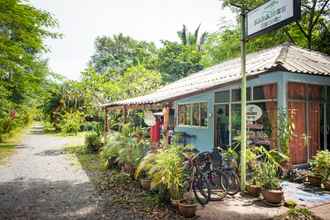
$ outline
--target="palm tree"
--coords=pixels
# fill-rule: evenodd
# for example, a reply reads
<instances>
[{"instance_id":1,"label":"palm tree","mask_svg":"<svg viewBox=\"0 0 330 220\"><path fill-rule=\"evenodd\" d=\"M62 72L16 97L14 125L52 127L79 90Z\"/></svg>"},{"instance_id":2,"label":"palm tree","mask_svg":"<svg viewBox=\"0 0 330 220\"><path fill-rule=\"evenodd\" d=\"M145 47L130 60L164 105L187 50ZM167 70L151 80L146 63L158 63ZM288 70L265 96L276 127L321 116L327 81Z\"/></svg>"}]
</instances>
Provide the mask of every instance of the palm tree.
<instances>
[{"instance_id":1,"label":"palm tree","mask_svg":"<svg viewBox=\"0 0 330 220\"><path fill-rule=\"evenodd\" d=\"M199 36L199 32L201 25L200 23L194 32L194 33L188 31L186 27L187 26L183 24L183 26L182 30L178 31L177 34L180 39L182 44L184 45L188 45L196 47L197 50L201 51L202 49L202 47L205 42L207 38L208 34L207 32L203 32L201 36Z\"/></svg>"}]
</instances>

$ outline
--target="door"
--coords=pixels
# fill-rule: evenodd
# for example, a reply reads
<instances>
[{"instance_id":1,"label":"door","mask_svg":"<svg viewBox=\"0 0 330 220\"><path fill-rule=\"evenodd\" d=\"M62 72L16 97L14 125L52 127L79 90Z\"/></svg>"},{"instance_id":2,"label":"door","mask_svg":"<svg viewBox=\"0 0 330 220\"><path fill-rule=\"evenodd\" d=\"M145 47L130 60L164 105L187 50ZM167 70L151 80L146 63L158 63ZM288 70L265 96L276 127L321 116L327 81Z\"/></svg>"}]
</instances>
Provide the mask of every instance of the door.
<instances>
[{"instance_id":1,"label":"door","mask_svg":"<svg viewBox=\"0 0 330 220\"><path fill-rule=\"evenodd\" d=\"M305 130L306 125L305 124L305 117L306 109L305 102L299 102L290 101L288 104L288 108L291 119L295 126L293 137L291 138L290 145L290 155L291 163L294 164L306 163L307 161L307 150L305 146L306 135Z\"/></svg>"},{"instance_id":2,"label":"door","mask_svg":"<svg viewBox=\"0 0 330 220\"><path fill-rule=\"evenodd\" d=\"M214 123L215 121L214 129L215 127L214 132L215 132L214 137L215 146L220 146L229 145L229 104L216 104L214 108Z\"/></svg>"}]
</instances>

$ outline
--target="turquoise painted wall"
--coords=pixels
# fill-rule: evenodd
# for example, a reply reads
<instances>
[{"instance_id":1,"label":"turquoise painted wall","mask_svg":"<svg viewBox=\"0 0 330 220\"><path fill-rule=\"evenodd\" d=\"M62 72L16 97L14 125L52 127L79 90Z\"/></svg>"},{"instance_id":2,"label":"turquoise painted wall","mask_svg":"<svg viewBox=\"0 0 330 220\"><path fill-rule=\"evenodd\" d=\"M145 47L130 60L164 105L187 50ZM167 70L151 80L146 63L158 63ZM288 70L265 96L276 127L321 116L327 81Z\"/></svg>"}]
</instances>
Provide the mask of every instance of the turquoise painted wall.
<instances>
[{"instance_id":1,"label":"turquoise painted wall","mask_svg":"<svg viewBox=\"0 0 330 220\"><path fill-rule=\"evenodd\" d=\"M177 109L177 105L180 104L199 102L208 102L208 128L192 127L184 127L176 126L175 131L185 132L186 133L197 137L191 140L191 144L198 148L201 151L211 150L214 146L214 116L213 118L214 110L214 93L217 91L226 90L230 88L236 88L240 87L240 83L236 83L229 86L224 87L219 89L206 92L201 94L178 100L175 103L175 107L176 111ZM247 85L250 86L255 86L273 83L277 83L278 98L277 100L278 104L278 108L287 108L287 83L290 81L300 82L323 85L330 85L330 77L315 76L313 75L300 74L278 71L261 75L254 79L248 80ZM177 110L175 113L177 114Z\"/></svg>"}]
</instances>

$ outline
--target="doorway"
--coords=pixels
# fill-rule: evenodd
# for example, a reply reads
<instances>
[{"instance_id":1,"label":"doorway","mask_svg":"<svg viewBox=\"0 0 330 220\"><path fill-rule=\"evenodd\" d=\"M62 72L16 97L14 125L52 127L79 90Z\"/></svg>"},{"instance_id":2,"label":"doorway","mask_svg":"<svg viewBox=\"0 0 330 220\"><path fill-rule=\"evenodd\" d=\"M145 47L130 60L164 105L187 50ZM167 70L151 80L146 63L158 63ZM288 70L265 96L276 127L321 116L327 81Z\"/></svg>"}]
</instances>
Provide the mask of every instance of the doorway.
<instances>
[{"instance_id":1,"label":"doorway","mask_svg":"<svg viewBox=\"0 0 330 220\"><path fill-rule=\"evenodd\" d=\"M214 107L214 123L215 121L214 128L214 133L215 131L214 138L214 142L216 147L221 147L230 145L229 144L230 137L229 126L229 114L230 110L229 108L229 104L216 104Z\"/></svg>"}]
</instances>

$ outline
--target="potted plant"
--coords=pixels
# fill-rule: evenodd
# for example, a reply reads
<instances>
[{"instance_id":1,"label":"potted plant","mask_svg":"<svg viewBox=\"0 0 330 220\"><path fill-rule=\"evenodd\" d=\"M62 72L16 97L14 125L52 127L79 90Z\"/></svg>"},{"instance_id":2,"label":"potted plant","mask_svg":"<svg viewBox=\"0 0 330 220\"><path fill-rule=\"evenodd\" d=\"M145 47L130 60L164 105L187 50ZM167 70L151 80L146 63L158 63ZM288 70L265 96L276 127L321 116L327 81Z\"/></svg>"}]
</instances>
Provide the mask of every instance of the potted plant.
<instances>
[{"instance_id":1,"label":"potted plant","mask_svg":"<svg viewBox=\"0 0 330 220\"><path fill-rule=\"evenodd\" d=\"M329 179L330 175L330 152L327 150L323 151L320 151L315 155L313 159L310 163L312 172L308 177L308 181L309 181L311 185L320 186L321 183L323 183L324 187L330 189L329 187L330 183L328 179Z\"/></svg>"},{"instance_id":2,"label":"potted plant","mask_svg":"<svg viewBox=\"0 0 330 220\"><path fill-rule=\"evenodd\" d=\"M192 192L188 192L189 194L189 196L184 196L185 198L178 203L178 209L181 215L186 218L191 218L195 216L196 214L197 207L197 203L195 201L192 196Z\"/></svg>"},{"instance_id":3,"label":"potted plant","mask_svg":"<svg viewBox=\"0 0 330 220\"><path fill-rule=\"evenodd\" d=\"M246 193L254 197L259 197L259 196L261 192L261 184L259 180L260 168L259 164L257 162L256 164L257 158L257 157L254 151L253 150L254 147L253 146L249 146L249 148L247 148L246 157L248 168L249 176L250 180L248 182L246 186Z\"/></svg>"},{"instance_id":4,"label":"potted plant","mask_svg":"<svg viewBox=\"0 0 330 220\"><path fill-rule=\"evenodd\" d=\"M314 156L313 160L311 160L310 164L311 168L311 172L308 176L308 182L312 185L316 186L320 186L323 181L324 185L324 186L328 186L328 179L330 175L330 152L326 150L327 151L320 151Z\"/></svg>"},{"instance_id":5,"label":"potted plant","mask_svg":"<svg viewBox=\"0 0 330 220\"><path fill-rule=\"evenodd\" d=\"M262 193L264 200L268 203L276 205L282 203L284 199L284 194L281 187L280 186L280 181L277 175L277 172L278 168L276 164L269 162L264 162L260 164L260 180L262 188Z\"/></svg>"},{"instance_id":6,"label":"potted plant","mask_svg":"<svg viewBox=\"0 0 330 220\"><path fill-rule=\"evenodd\" d=\"M149 174L148 176L148 173L154 165L155 164L156 152L149 152L144 156L138 164L136 169L135 172L135 179L140 179L140 183L142 188L145 190L150 190L151 186L151 178Z\"/></svg>"}]
</instances>

